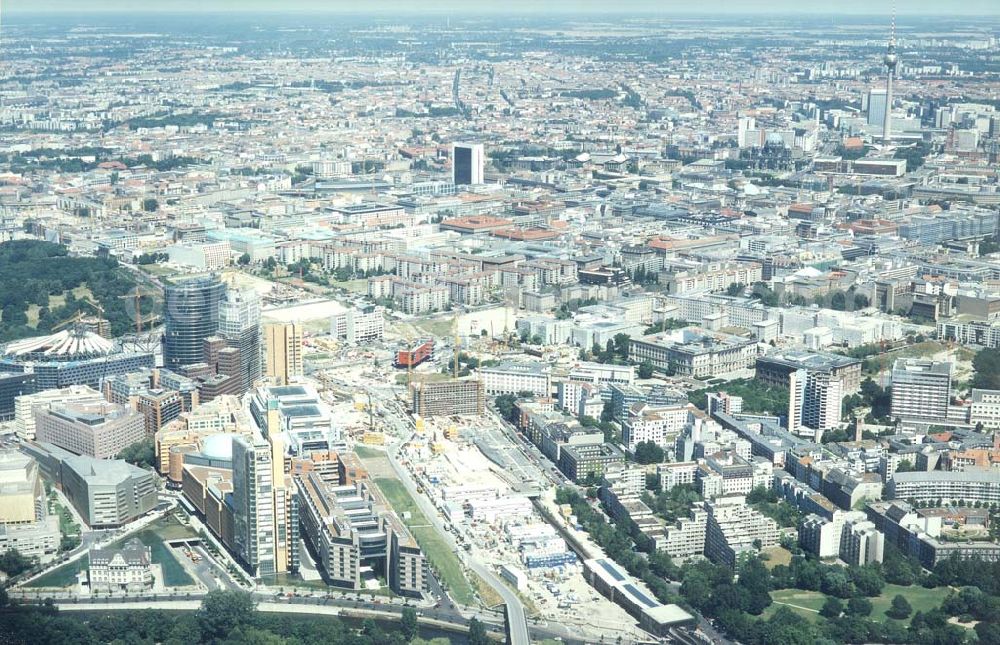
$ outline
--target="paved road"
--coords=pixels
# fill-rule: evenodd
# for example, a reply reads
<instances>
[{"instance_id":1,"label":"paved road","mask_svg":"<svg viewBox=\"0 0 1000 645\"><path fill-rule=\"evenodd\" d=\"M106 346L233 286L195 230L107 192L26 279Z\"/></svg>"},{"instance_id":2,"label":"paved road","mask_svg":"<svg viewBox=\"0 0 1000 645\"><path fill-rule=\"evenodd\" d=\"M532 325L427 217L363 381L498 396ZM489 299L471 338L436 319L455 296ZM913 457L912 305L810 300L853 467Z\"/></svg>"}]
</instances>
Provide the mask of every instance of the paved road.
<instances>
[{"instance_id":1,"label":"paved road","mask_svg":"<svg viewBox=\"0 0 1000 645\"><path fill-rule=\"evenodd\" d=\"M438 511L424 495L420 494L408 470L400 464L397 458L401 443L397 441L390 445L386 453L390 462L398 477L409 493L438 532L463 561L487 582L503 599L507 608L509 633L509 642L513 645L529 645L531 641L524 607L519 598L487 568L473 558L467 558L451 533L447 531L440 519ZM386 413L383 417L397 430L397 436L408 437L412 434L407 420L402 422L397 401L390 404L381 406Z\"/></svg>"}]
</instances>

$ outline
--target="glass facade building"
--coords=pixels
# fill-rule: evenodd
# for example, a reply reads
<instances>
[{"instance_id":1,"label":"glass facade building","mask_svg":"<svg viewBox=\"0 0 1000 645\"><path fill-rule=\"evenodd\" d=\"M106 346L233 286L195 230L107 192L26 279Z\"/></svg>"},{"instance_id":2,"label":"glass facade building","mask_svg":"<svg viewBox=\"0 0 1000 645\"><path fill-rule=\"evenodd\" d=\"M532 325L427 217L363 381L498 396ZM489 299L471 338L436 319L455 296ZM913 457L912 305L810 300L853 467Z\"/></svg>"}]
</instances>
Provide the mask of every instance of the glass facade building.
<instances>
[{"instance_id":1,"label":"glass facade building","mask_svg":"<svg viewBox=\"0 0 1000 645\"><path fill-rule=\"evenodd\" d=\"M189 280L166 286L165 291L165 330L163 342L164 366L169 369L176 369L182 366L203 361L203 341L217 332L219 327L219 304L226 294L226 285L214 276Z\"/></svg>"}]
</instances>

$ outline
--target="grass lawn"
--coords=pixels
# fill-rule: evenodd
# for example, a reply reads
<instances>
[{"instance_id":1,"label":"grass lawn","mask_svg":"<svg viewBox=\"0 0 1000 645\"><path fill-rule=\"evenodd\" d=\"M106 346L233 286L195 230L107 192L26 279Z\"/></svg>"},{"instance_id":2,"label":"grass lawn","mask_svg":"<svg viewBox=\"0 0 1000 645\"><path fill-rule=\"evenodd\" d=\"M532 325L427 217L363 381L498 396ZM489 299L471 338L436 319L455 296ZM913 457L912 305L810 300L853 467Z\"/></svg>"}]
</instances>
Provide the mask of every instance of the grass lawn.
<instances>
[{"instance_id":1,"label":"grass lawn","mask_svg":"<svg viewBox=\"0 0 1000 645\"><path fill-rule=\"evenodd\" d=\"M439 575L440 579L447 587L452 597L459 603L470 605L474 603L474 596L471 586L464 576L461 565L452 550L426 517L400 481L392 478L375 478L375 483L386 497L397 514L410 513L409 519L404 521Z\"/></svg>"},{"instance_id":2,"label":"grass lawn","mask_svg":"<svg viewBox=\"0 0 1000 645\"><path fill-rule=\"evenodd\" d=\"M770 570L779 565L788 565L791 561L792 555L790 551L780 546L775 546L764 550L767 553L768 557L764 564Z\"/></svg>"},{"instance_id":3,"label":"grass lawn","mask_svg":"<svg viewBox=\"0 0 1000 645\"><path fill-rule=\"evenodd\" d=\"M342 288L351 293L361 293L359 294L367 293L368 279L358 279L342 282L333 282L330 286Z\"/></svg>"},{"instance_id":4,"label":"grass lawn","mask_svg":"<svg viewBox=\"0 0 1000 645\"><path fill-rule=\"evenodd\" d=\"M926 341L911 345L892 354L896 357L921 358L929 358L940 352L945 351L949 349L947 344L936 341Z\"/></svg>"},{"instance_id":5,"label":"grass lawn","mask_svg":"<svg viewBox=\"0 0 1000 645\"><path fill-rule=\"evenodd\" d=\"M918 611L925 612L931 609L939 607L948 594L948 590L944 588L936 588L928 589L918 585L914 585L907 587L897 585L887 584L883 589L883 593L878 597L872 599L873 611L871 616L885 619L885 613L890 607L892 599L897 595L903 595L913 608L914 613Z\"/></svg>"},{"instance_id":6,"label":"grass lawn","mask_svg":"<svg viewBox=\"0 0 1000 645\"><path fill-rule=\"evenodd\" d=\"M151 275L162 277L168 277L178 274L177 270L171 268L161 264L148 264L146 265L137 265L141 272L142 271Z\"/></svg>"},{"instance_id":7,"label":"grass lawn","mask_svg":"<svg viewBox=\"0 0 1000 645\"><path fill-rule=\"evenodd\" d=\"M430 335L437 337L446 337L452 335L452 318L446 319L426 319L413 322L417 328Z\"/></svg>"},{"instance_id":8,"label":"grass lawn","mask_svg":"<svg viewBox=\"0 0 1000 645\"><path fill-rule=\"evenodd\" d=\"M386 457L384 451L371 448L361 445L356 445L354 451L361 459L385 459Z\"/></svg>"},{"instance_id":9,"label":"grass lawn","mask_svg":"<svg viewBox=\"0 0 1000 645\"><path fill-rule=\"evenodd\" d=\"M911 605L914 613L918 611L924 612L940 606L947 594L947 590L942 588L927 589L918 585L906 587L897 585L886 584L880 597L870 598L873 609L871 618L878 621L890 620L884 613L890 608L892 600L896 595L903 595ZM763 615L767 619L780 607L786 605L796 613L813 621L819 617L818 612L826 600L826 595L816 591L807 591L795 589L783 589L770 592L774 602L765 611ZM902 622L909 624L907 620Z\"/></svg>"}]
</instances>

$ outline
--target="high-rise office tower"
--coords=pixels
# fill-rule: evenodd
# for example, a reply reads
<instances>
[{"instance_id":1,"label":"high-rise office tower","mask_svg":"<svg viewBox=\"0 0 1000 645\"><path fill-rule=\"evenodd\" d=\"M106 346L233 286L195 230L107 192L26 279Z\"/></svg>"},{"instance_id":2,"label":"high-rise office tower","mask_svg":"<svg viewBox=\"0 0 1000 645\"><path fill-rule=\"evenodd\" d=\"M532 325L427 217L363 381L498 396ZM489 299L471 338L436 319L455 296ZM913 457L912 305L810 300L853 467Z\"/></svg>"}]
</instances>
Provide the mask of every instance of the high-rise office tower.
<instances>
[{"instance_id":1,"label":"high-rise office tower","mask_svg":"<svg viewBox=\"0 0 1000 645\"><path fill-rule=\"evenodd\" d=\"M886 105L883 118L883 143L888 144L891 140L891 115L893 96L892 92L893 88L893 81L898 63L898 58L896 53L895 32L895 11L892 18L890 38L888 44L886 54L883 60L887 70L886 85L885 96L886 94Z\"/></svg>"},{"instance_id":2,"label":"high-rise office tower","mask_svg":"<svg viewBox=\"0 0 1000 645\"><path fill-rule=\"evenodd\" d=\"M227 344L240 351L242 390L248 391L261 376L261 357L260 328L261 310L260 297L253 290L237 290L229 289L219 304L219 321L218 334L226 339Z\"/></svg>"},{"instance_id":3,"label":"high-rise office tower","mask_svg":"<svg viewBox=\"0 0 1000 645\"><path fill-rule=\"evenodd\" d=\"M297 569L298 521L295 498L292 492L291 482L284 472L284 447L280 436L276 434L266 439L257 431L248 436L239 435L233 438L232 462L233 470L233 541L237 555L253 576L262 577Z\"/></svg>"},{"instance_id":4,"label":"high-rise office tower","mask_svg":"<svg viewBox=\"0 0 1000 645\"><path fill-rule=\"evenodd\" d=\"M453 182L456 186L461 185L476 185L484 183L484 148L483 144L455 143L452 150L453 170Z\"/></svg>"},{"instance_id":5,"label":"high-rise office tower","mask_svg":"<svg viewBox=\"0 0 1000 645\"><path fill-rule=\"evenodd\" d=\"M277 379L282 384L286 384L293 378L303 375L302 332L302 326L296 323L270 323L264 326L265 360L265 376Z\"/></svg>"},{"instance_id":6,"label":"high-rise office tower","mask_svg":"<svg viewBox=\"0 0 1000 645\"><path fill-rule=\"evenodd\" d=\"M951 363L926 360L901 358L896 360L892 369L891 417L906 420L919 420L942 423L947 419L951 390Z\"/></svg>"},{"instance_id":7,"label":"high-rise office tower","mask_svg":"<svg viewBox=\"0 0 1000 645\"><path fill-rule=\"evenodd\" d=\"M215 277L203 277L165 286L165 329L163 343L164 367L175 371L180 366L203 362L202 342L217 332L219 324L219 304L226 293L226 285Z\"/></svg>"},{"instance_id":8,"label":"high-rise office tower","mask_svg":"<svg viewBox=\"0 0 1000 645\"><path fill-rule=\"evenodd\" d=\"M841 408L843 396L843 385L840 378L828 372L799 369L789 374L789 398L788 427L791 432L806 436L819 437L823 431L837 427L841 419Z\"/></svg>"},{"instance_id":9,"label":"high-rise office tower","mask_svg":"<svg viewBox=\"0 0 1000 645\"><path fill-rule=\"evenodd\" d=\"M882 127L885 122L885 112L887 108L886 97L886 90L881 88L874 88L869 90L867 100L867 125L878 126Z\"/></svg>"}]
</instances>

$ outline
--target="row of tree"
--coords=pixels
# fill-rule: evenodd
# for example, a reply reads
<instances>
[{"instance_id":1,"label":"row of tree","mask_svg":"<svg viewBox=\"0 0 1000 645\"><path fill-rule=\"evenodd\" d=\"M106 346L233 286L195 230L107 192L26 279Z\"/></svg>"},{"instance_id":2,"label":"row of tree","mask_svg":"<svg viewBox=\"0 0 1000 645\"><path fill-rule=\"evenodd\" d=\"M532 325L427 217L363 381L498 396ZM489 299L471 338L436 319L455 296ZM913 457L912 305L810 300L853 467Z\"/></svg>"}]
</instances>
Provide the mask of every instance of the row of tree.
<instances>
[{"instance_id":1,"label":"row of tree","mask_svg":"<svg viewBox=\"0 0 1000 645\"><path fill-rule=\"evenodd\" d=\"M251 642L260 645L398 645L425 643L418 635L419 629L416 610L405 608L398 624L391 625L365 620L359 628L347 624L335 617L257 612L254 600L249 594L233 591L212 591L207 594L197 612L176 612L147 609L105 612L85 617L76 612L61 613L51 606L12 606L0 611L0 631L7 641L14 643L44 643L48 645L95 645L103 643L159 643L165 645L188 645L195 643L244 645ZM487 645L491 642L481 621L472 618L467 642L473 645ZM7 604L7 596L0 596L0 607Z\"/></svg>"}]
</instances>

